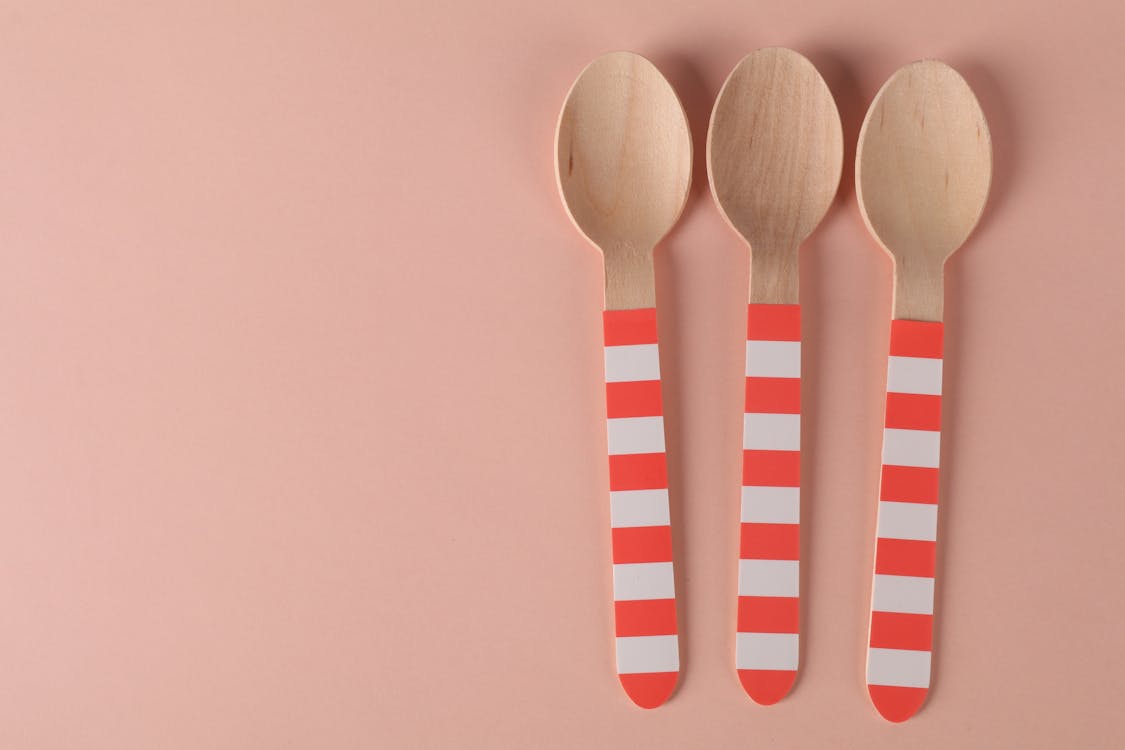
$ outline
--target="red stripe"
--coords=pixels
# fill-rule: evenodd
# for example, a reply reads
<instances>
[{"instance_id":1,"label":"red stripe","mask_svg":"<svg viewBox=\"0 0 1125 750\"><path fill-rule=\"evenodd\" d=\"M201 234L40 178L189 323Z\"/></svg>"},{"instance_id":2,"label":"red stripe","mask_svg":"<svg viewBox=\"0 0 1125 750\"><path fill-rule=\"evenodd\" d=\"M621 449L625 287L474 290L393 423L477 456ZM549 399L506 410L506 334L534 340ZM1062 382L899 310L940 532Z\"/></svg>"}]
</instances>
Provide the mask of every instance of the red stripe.
<instances>
[{"instance_id":1,"label":"red stripe","mask_svg":"<svg viewBox=\"0 0 1125 750\"><path fill-rule=\"evenodd\" d=\"M671 526L612 528L612 542L613 564L661 562L668 562L672 560Z\"/></svg>"},{"instance_id":2,"label":"red stripe","mask_svg":"<svg viewBox=\"0 0 1125 750\"><path fill-rule=\"evenodd\" d=\"M904 320L893 320L891 325L890 354L896 356L935 358L943 358L943 324L939 322Z\"/></svg>"},{"instance_id":3,"label":"red stripe","mask_svg":"<svg viewBox=\"0 0 1125 750\"><path fill-rule=\"evenodd\" d=\"M875 574L927 577L935 577L936 542L909 540L878 538L876 547Z\"/></svg>"},{"instance_id":4,"label":"red stripe","mask_svg":"<svg viewBox=\"0 0 1125 750\"><path fill-rule=\"evenodd\" d=\"M795 304L756 304L749 304L747 334L748 340L780 341L801 341L800 317L800 306Z\"/></svg>"},{"instance_id":5,"label":"red stripe","mask_svg":"<svg viewBox=\"0 0 1125 750\"><path fill-rule=\"evenodd\" d=\"M739 679L746 693L757 703L761 705L772 705L781 700L790 690L796 679L796 670L743 670L738 670Z\"/></svg>"},{"instance_id":6,"label":"red stripe","mask_svg":"<svg viewBox=\"0 0 1125 750\"><path fill-rule=\"evenodd\" d=\"M801 391L799 378L781 378L747 377L745 385L745 411L759 413L800 414L800 395Z\"/></svg>"},{"instance_id":7,"label":"red stripe","mask_svg":"<svg viewBox=\"0 0 1125 750\"><path fill-rule=\"evenodd\" d=\"M603 325L605 346L637 345L642 344L656 344L657 338L656 311L654 307L630 310L606 310L603 314Z\"/></svg>"},{"instance_id":8,"label":"red stripe","mask_svg":"<svg viewBox=\"0 0 1125 750\"><path fill-rule=\"evenodd\" d=\"M797 633L799 624L799 598L792 597L739 596L738 601L737 631L747 633L755 632L768 633Z\"/></svg>"},{"instance_id":9,"label":"red stripe","mask_svg":"<svg viewBox=\"0 0 1125 750\"><path fill-rule=\"evenodd\" d=\"M655 416L662 416L662 401L660 381L634 381L630 382L606 383L607 413L608 418Z\"/></svg>"},{"instance_id":10,"label":"red stripe","mask_svg":"<svg viewBox=\"0 0 1125 750\"><path fill-rule=\"evenodd\" d=\"M880 500L934 504L938 503L938 488L939 470L935 468L905 467L883 465L882 470Z\"/></svg>"},{"instance_id":11,"label":"red stripe","mask_svg":"<svg viewBox=\"0 0 1125 750\"><path fill-rule=\"evenodd\" d=\"M651 489L667 489L666 457L664 453L645 454L609 455L610 491L616 491Z\"/></svg>"},{"instance_id":12,"label":"red stripe","mask_svg":"<svg viewBox=\"0 0 1125 750\"><path fill-rule=\"evenodd\" d=\"M743 486L782 486L795 487L800 486L800 451L743 450Z\"/></svg>"},{"instance_id":13,"label":"red stripe","mask_svg":"<svg viewBox=\"0 0 1125 750\"><path fill-rule=\"evenodd\" d=\"M897 393L887 393L885 426L894 429L905 429L939 431L941 426L941 396Z\"/></svg>"},{"instance_id":14,"label":"red stripe","mask_svg":"<svg viewBox=\"0 0 1125 750\"><path fill-rule=\"evenodd\" d=\"M871 617L869 646L877 648L883 648L928 651L932 649L932 615L882 612L872 611Z\"/></svg>"},{"instance_id":15,"label":"red stripe","mask_svg":"<svg viewBox=\"0 0 1125 750\"><path fill-rule=\"evenodd\" d=\"M799 560L799 550L800 528L798 524L755 523L742 523L740 539L740 559L785 560Z\"/></svg>"},{"instance_id":16,"label":"red stripe","mask_svg":"<svg viewBox=\"0 0 1125 750\"><path fill-rule=\"evenodd\" d=\"M928 688L914 688L890 686L881 686L869 685L868 689L872 702L880 714L890 722L902 722L914 715L925 701Z\"/></svg>"},{"instance_id":17,"label":"red stripe","mask_svg":"<svg viewBox=\"0 0 1125 750\"><path fill-rule=\"evenodd\" d=\"M615 636L620 637L663 635L677 635L676 608L675 599L660 599L656 600L615 601Z\"/></svg>"},{"instance_id":18,"label":"red stripe","mask_svg":"<svg viewBox=\"0 0 1125 750\"><path fill-rule=\"evenodd\" d=\"M678 677L678 672L623 674L617 676L626 693L635 704L643 708L656 708L668 700L675 688Z\"/></svg>"}]
</instances>

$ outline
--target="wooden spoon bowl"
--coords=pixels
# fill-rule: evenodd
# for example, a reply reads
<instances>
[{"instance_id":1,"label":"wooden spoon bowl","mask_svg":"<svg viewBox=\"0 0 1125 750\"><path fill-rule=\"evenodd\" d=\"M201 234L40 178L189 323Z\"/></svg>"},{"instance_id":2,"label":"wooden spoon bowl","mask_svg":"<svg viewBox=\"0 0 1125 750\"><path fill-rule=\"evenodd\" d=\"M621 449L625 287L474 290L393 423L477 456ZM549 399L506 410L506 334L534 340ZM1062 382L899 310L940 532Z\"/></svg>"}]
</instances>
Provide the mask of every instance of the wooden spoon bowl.
<instances>
[{"instance_id":1,"label":"wooden spoon bowl","mask_svg":"<svg viewBox=\"0 0 1125 750\"><path fill-rule=\"evenodd\" d=\"M812 64L797 52L783 48L763 48L748 55L736 66L719 92L708 131L707 167L713 194L723 216L751 247L751 303L797 304L798 300L798 248L821 221L838 190L843 158L843 136L838 110L826 83Z\"/></svg>"},{"instance_id":2,"label":"wooden spoon bowl","mask_svg":"<svg viewBox=\"0 0 1125 750\"><path fill-rule=\"evenodd\" d=\"M934 321L942 320L943 270L945 261L964 243L982 214L991 183L991 139L986 119L970 87L953 68L937 60L924 60L901 68L886 82L873 101L859 134L856 167L856 188L860 209L868 228L895 263L894 318Z\"/></svg>"},{"instance_id":3,"label":"wooden spoon bowl","mask_svg":"<svg viewBox=\"0 0 1125 750\"><path fill-rule=\"evenodd\" d=\"M691 181L692 145L686 115L672 87L652 63L638 54L616 51L602 56L590 63L573 84L559 118L556 139L556 177L566 210L581 233L605 254L607 310L653 307L655 299L652 253L655 246L678 220L687 198Z\"/></svg>"}]
</instances>

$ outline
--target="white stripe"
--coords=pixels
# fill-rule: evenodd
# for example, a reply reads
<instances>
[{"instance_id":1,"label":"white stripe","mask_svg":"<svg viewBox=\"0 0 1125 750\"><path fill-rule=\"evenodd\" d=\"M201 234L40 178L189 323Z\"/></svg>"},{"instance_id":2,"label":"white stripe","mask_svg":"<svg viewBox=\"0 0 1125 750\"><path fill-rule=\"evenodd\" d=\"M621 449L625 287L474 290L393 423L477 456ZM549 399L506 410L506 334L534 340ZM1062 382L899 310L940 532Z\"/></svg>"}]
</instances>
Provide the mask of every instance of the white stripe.
<instances>
[{"instance_id":1,"label":"white stripe","mask_svg":"<svg viewBox=\"0 0 1125 750\"><path fill-rule=\"evenodd\" d=\"M939 358L927 358L890 356L888 367L888 392L911 394L941 395L943 359Z\"/></svg>"},{"instance_id":2,"label":"white stripe","mask_svg":"<svg viewBox=\"0 0 1125 750\"><path fill-rule=\"evenodd\" d=\"M611 513L611 527L616 528L662 526L670 524L668 489L616 491L610 493Z\"/></svg>"},{"instance_id":3,"label":"white stripe","mask_svg":"<svg viewBox=\"0 0 1125 750\"><path fill-rule=\"evenodd\" d=\"M610 455L661 453L665 451L664 424L662 415L645 417L613 418L607 420L608 450Z\"/></svg>"},{"instance_id":4,"label":"white stripe","mask_svg":"<svg viewBox=\"0 0 1125 750\"><path fill-rule=\"evenodd\" d=\"M621 382L653 381L660 379L658 348L656 344L613 346L605 347L606 383Z\"/></svg>"},{"instance_id":5,"label":"white stripe","mask_svg":"<svg viewBox=\"0 0 1125 750\"><path fill-rule=\"evenodd\" d=\"M798 669L799 649L799 636L794 633L741 633L736 633L736 669L794 670Z\"/></svg>"},{"instance_id":6,"label":"white stripe","mask_svg":"<svg viewBox=\"0 0 1125 750\"><path fill-rule=\"evenodd\" d=\"M885 428L884 432L883 465L931 468L939 467L940 451L940 432L936 431Z\"/></svg>"},{"instance_id":7,"label":"white stripe","mask_svg":"<svg viewBox=\"0 0 1125 750\"><path fill-rule=\"evenodd\" d=\"M872 685L879 685L918 688L928 688L930 680L931 652L897 649L869 648L867 662L867 684Z\"/></svg>"},{"instance_id":8,"label":"white stripe","mask_svg":"<svg viewBox=\"0 0 1125 750\"><path fill-rule=\"evenodd\" d=\"M800 450L800 414L744 413L744 426L743 449L748 450L784 450L795 451Z\"/></svg>"},{"instance_id":9,"label":"white stripe","mask_svg":"<svg viewBox=\"0 0 1125 750\"><path fill-rule=\"evenodd\" d=\"M800 377L800 342L778 341L762 341L748 340L746 348L746 376L751 377L779 377L796 378Z\"/></svg>"},{"instance_id":10,"label":"white stripe","mask_svg":"<svg viewBox=\"0 0 1125 750\"><path fill-rule=\"evenodd\" d=\"M932 504L901 502L879 501L877 520L877 536L881 538L927 541L936 541L937 533L937 505Z\"/></svg>"},{"instance_id":11,"label":"white stripe","mask_svg":"<svg viewBox=\"0 0 1125 750\"><path fill-rule=\"evenodd\" d=\"M795 524L800 522L800 489L795 487L744 486L742 490L741 523L784 523Z\"/></svg>"},{"instance_id":12,"label":"white stripe","mask_svg":"<svg viewBox=\"0 0 1125 750\"><path fill-rule=\"evenodd\" d=\"M673 566L671 562L651 563L613 564L614 600L619 601L666 599L674 599L674 589Z\"/></svg>"},{"instance_id":13,"label":"white stripe","mask_svg":"<svg viewBox=\"0 0 1125 750\"><path fill-rule=\"evenodd\" d=\"M621 637L616 638L617 674L627 674L665 672L675 672L679 670L679 662L678 639L676 635Z\"/></svg>"},{"instance_id":14,"label":"white stripe","mask_svg":"<svg viewBox=\"0 0 1125 750\"><path fill-rule=\"evenodd\" d=\"M934 586L934 579L929 577L902 576L878 574L874 576L872 606L873 611L898 613L921 614L933 614Z\"/></svg>"},{"instance_id":15,"label":"white stripe","mask_svg":"<svg viewBox=\"0 0 1125 750\"><path fill-rule=\"evenodd\" d=\"M799 560L739 560L738 595L743 596L786 596L795 597L799 595Z\"/></svg>"}]
</instances>

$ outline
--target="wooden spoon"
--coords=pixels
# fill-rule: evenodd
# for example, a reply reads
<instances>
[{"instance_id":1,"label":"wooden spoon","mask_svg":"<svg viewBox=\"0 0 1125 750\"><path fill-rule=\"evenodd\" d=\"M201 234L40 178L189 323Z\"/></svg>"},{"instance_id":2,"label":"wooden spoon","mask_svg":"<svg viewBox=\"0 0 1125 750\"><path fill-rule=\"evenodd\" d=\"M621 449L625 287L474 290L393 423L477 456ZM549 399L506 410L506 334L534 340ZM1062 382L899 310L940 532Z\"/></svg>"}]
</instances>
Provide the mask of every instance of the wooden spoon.
<instances>
[{"instance_id":1,"label":"wooden spoon","mask_svg":"<svg viewBox=\"0 0 1125 750\"><path fill-rule=\"evenodd\" d=\"M656 321L653 251L681 214L689 190L692 159L691 139L683 108L667 81L649 61L632 53L616 52L597 58L582 72L570 90L559 119L555 145L557 182L567 211L582 234L604 253L606 304L604 316L610 499L616 632L617 673L626 692L636 704L649 709L665 702L673 691L680 671Z\"/></svg>"},{"instance_id":2,"label":"wooden spoon","mask_svg":"<svg viewBox=\"0 0 1125 750\"><path fill-rule=\"evenodd\" d=\"M759 704L774 704L790 690L798 669L800 469L800 316L798 288L798 249L822 219L838 190L844 147L839 115L830 91L813 65L799 53L783 48L766 48L750 54L735 67L718 95L709 126L707 162L712 192L723 216L750 246L751 266L746 359L746 398L743 441L743 476L736 646L736 668L745 691Z\"/></svg>"},{"instance_id":3,"label":"wooden spoon","mask_svg":"<svg viewBox=\"0 0 1125 750\"><path fill-rule=\"evenodd\" d=\"M869 229L894 262L895 276L883 452L867 667L868 691L878 712L890 721L903 721L918 711L926 696L930 678L940 444L943 340L943 269L946 260L963 244L981 216L991 181L991 140L986 120L969 86L957 72L940 61L928 60L907 65L896 72L876 95L861 129L857 151L856 181L860 210Z\"/></svg>"}]
</instances>

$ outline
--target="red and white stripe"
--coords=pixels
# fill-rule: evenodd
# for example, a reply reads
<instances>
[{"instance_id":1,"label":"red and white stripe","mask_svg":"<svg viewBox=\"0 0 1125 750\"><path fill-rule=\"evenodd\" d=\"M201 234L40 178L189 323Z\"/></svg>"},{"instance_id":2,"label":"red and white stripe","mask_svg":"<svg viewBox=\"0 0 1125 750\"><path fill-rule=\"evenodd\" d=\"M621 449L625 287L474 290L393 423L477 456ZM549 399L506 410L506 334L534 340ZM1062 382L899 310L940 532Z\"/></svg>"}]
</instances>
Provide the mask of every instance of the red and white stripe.
<instances>
[{"instance_id":1,"label":"red and white stripe","mask_svg":"<svg viewBox=\"0 0 1125 750\"><path fill-rule=\"evenodd\" d=\"M892 320L883 452L867 666L867 685L872 702L883 717L897 723L913 716L924 702L930 681L940 450L943 324L939 322Z\"/></svg>"},{"instance_id":2,"label":"red and white stripe","mask_svg":"<svg viewBox=\"0 0 1125 750\"><path fill-rule=\"evenodd\" d=\"M622 685L633 702L646 709L664 704L673 691L680 671L663 417L655 308L632 310L606 310L604 316L607 409L617 672Z\"/></svg>"},{"instance_id":3,"label":"red and white stripe","mask_svg":"<svg viewBox=\"0 0 1125 750\"><path fill-rule=\"evenodd\" d=\"M797 674L799 647L800 426L800 394L801 330L799 305L761 304L749 304L747 336L740 545L736 647L736 666L741 684L753 701L765 705L776 703L789 692Z\"/></svg>"}]
</instances>

